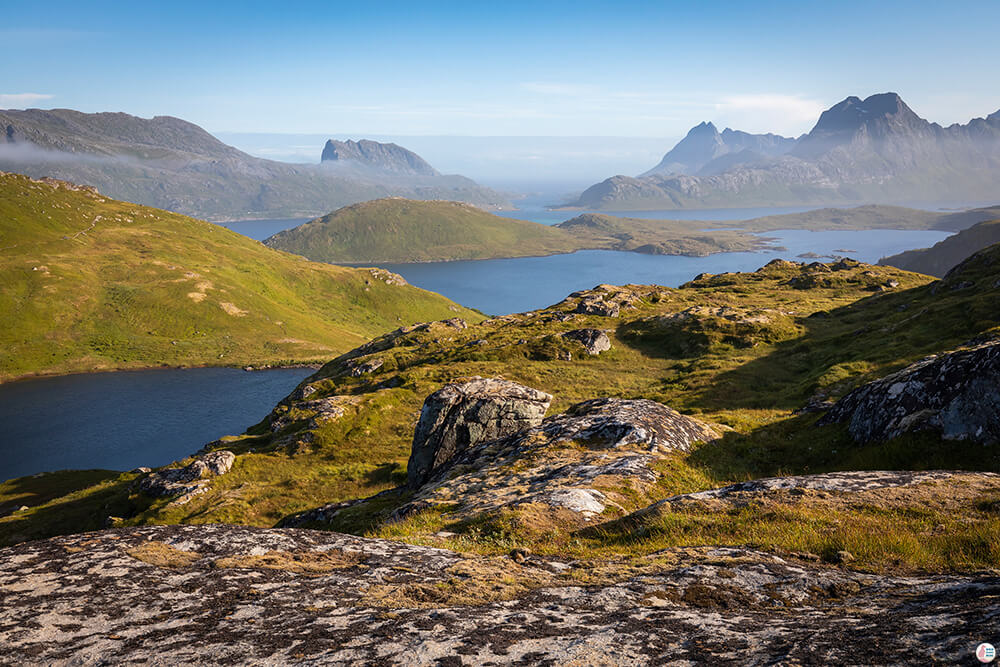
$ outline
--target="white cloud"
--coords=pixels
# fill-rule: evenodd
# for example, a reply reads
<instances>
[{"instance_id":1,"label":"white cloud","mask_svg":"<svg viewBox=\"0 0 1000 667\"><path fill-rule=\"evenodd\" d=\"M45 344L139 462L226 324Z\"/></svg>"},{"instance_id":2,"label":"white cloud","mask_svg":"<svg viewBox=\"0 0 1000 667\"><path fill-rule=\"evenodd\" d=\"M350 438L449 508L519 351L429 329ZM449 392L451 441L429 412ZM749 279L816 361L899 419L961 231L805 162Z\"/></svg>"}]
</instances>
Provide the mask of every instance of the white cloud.
<instances>
[{"instance_id":1,"label":"white cloud","mask_svg":"<svg viewBox=\"0 0 1000 667\"><path fill-rule=\"evenodd\" d=\"M53 95L46 94L28 93L4 94L0 93L0 109L20 109L27 108L41 101L53 98Z\"/></svg>"},{"instance_id":2,"label":"white cloud","mask_svg":"<svg viewBox=\"0 0 1000 667\"><path fill-rule=\"evenodd\" d=\"M726 97L715 104L717 123L750 132L774 132L796 135L811 128L827 105L819 101L795 95L771 94L751 94Z\"/></svg>"}]
</instances>

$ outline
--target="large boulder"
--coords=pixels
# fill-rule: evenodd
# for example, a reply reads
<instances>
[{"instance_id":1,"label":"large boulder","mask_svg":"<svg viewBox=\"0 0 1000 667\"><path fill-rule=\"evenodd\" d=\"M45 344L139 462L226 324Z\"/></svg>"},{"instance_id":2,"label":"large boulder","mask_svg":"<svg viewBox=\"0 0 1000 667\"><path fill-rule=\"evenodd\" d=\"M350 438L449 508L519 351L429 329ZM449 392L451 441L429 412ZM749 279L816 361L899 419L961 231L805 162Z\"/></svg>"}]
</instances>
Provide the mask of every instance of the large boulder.
<instances>
[{"instance_id":1,"label":"large boulder","mask_svg":"<svg viewBox=\"0 0 1000 667\"><path fill-rule=\"evenodd\" d=\"M499 510L532 507L541 512L556 512L564 521L582 523L594 520L607 509L620 513L622 506L654 489L661 475L655 464L675 452L688 450L695 442L715 440L720 435L708 425L654 401L599 398L573 405L566 413L547 418L538 425L501 439L484 440L465 449L435 471L406 503L395 512L394 519L434 506L446 506L454 519L472 518Z\"/></svg>"},{"instance_id":2,"label":"large boulder","mask_svg":"<svg viewBox=\"0 0 1000 667\"><path fill-rule=\"evenodd\" d=\"M928 430L939 432L942 438L950 440L967 440L989 445L1000 443L1000 341L992 341L946 354L928 358L890 375L862 386L843 397L818 423L825 424L846 422L851 436L859 443L879 442L889 440L909 431Z\"/></svg>"},{"instance_id":3,"label":"large boulder","mask_svg":"<svg viewBox=\"0 0 1000 667\"><path fill-rule=\"evenodd\" d=\"M414 436L408 467L408 486L418 488L432 476L434 472L458 454L480 442L501 438L538 425L544 416L552 399L552 395L503 379L474 377L464 381L450 384L428 396L424 403Z\"/></svg>"},{"instance_id":4,"label":"large boulder","mask_svg":"<svg viewBox=\"0 0 1000 667\"><path fill-rule=\"evenodd\" d=\"M568 331L561 335L565 338L577 342L583 346L590 355L597 355L611 348L611 341L605 332L597 329L588 328Z\"/></svg>"}]
</instances>

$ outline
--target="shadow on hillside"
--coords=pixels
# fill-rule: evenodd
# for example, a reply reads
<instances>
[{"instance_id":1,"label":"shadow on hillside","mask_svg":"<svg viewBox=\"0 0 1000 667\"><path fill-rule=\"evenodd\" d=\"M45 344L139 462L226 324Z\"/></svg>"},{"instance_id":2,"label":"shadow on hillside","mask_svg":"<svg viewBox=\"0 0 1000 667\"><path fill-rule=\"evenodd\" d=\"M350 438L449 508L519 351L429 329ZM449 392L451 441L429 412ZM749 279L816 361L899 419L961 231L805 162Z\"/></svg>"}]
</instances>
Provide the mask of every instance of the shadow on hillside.
<instances>
[{"instance_id":1,"label":"shadow on hillside","mask_svg":"<svg viewBox=\"0 0 1000 667\"><path fill-rule=\"evenodd\" d=\"M855 470L937 470L941 469L1000 472L1000 451L969 442L944 440L935 432L910 433L886 442L861 445L854 442L843 425L816 426L819 414L807 414L789 418L755 429L749 433L728 432L718 440L703 444L690 454L687 462L701 469L720 483L767 477Z\"/></svg>"},{"instance_id":2,"label":"shadow on hillside","mask_svg":"<svg viewBox=\"0 0 1000 667\"><path fill-rule=\"evenodd\" d=\"M72 471L80 474L77 481L69 480L59 488L50 487L44 495L39 494L37 482L46 478L25 478L6 483L13 493L20 491L32 495L16 502L36 509L15 514L0 523L0 547L24 541L100 529L104 527L108 516L126 517L135 513L128 496L128 481L119 482L97 491L80 495L74 495L92 486L118 478L121 473L110 471ZM61 497L66 499L48 506L40 506L52 499Z\"/></svg>"}]
</instances>

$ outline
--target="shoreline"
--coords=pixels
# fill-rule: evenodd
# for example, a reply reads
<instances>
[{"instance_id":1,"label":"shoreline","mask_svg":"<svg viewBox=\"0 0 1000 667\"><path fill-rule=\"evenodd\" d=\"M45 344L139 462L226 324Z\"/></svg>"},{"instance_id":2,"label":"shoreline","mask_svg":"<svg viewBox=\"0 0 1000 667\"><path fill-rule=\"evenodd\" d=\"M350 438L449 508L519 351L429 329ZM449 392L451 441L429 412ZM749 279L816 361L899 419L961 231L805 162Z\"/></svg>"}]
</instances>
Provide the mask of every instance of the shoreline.
<instances>
[{"instance_id":1,"label":"shoreline","mask_svg":"<svg viewBox=\"0 0 1000 667\"><path fill-rule=\"evenodd\" d=\"M10 377L0 377L0 387L18 383L51 378L106 373L144 372L163 370L188 370L210 368L227 368L249 372L259 372L273 370L310 369L317 370L330 360L320 362L307 362L284 364L263 364L259 366L247 364L171 364L127 366L108 368L99 368L84 370L42 371L26 373Z\"/></svg>"}]
</instances>

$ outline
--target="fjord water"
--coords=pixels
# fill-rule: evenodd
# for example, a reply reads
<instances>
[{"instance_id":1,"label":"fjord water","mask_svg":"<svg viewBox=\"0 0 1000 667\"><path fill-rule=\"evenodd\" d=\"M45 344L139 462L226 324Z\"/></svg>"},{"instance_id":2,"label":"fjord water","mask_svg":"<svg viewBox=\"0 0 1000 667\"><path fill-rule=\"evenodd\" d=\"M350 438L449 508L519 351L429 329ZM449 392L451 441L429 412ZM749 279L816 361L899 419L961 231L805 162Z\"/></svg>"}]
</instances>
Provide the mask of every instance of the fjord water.
<instances>
[{"instance_id":1,"label":"fjord water","mask_svg":"<svg viewBox=\"0 0 1000 667\"><path fill-rule=\"evenodd\" d=\"M224 435L241 433L249 426L261 419L312 370L299 368L249 372L228 368L196 368L85 374L27 380L0 386L0 423L4 424L0 445L0 480L60 469L97 469L126 470L141 466L159 466L190 455L209 442Z\"/></svg>"},{"instance_id":2,"label":"fjord water","mask_svg":"<svg viewBox=\"0 0 1000 667\"><path fill-rule=\"evenodd\" d=\"M542 308L558 302L572 292L602 284L654 284L677 286L704 272L753 271L777 257L797 261L829 261L832 256L846 256L872 264L882 257L915 248L928 247L947 237L949 232L900 230L829 231L782 230L760 235L782 248L750 252L720 253L701 257L645 255L637 253L595 250L543 257L408 264L378 264L383 268L400 274L411 284L442 294L453 300L491 315L497 315ZM798 257L805 252L827 257L818 260Z\"/></svg>"}]
</instances>

